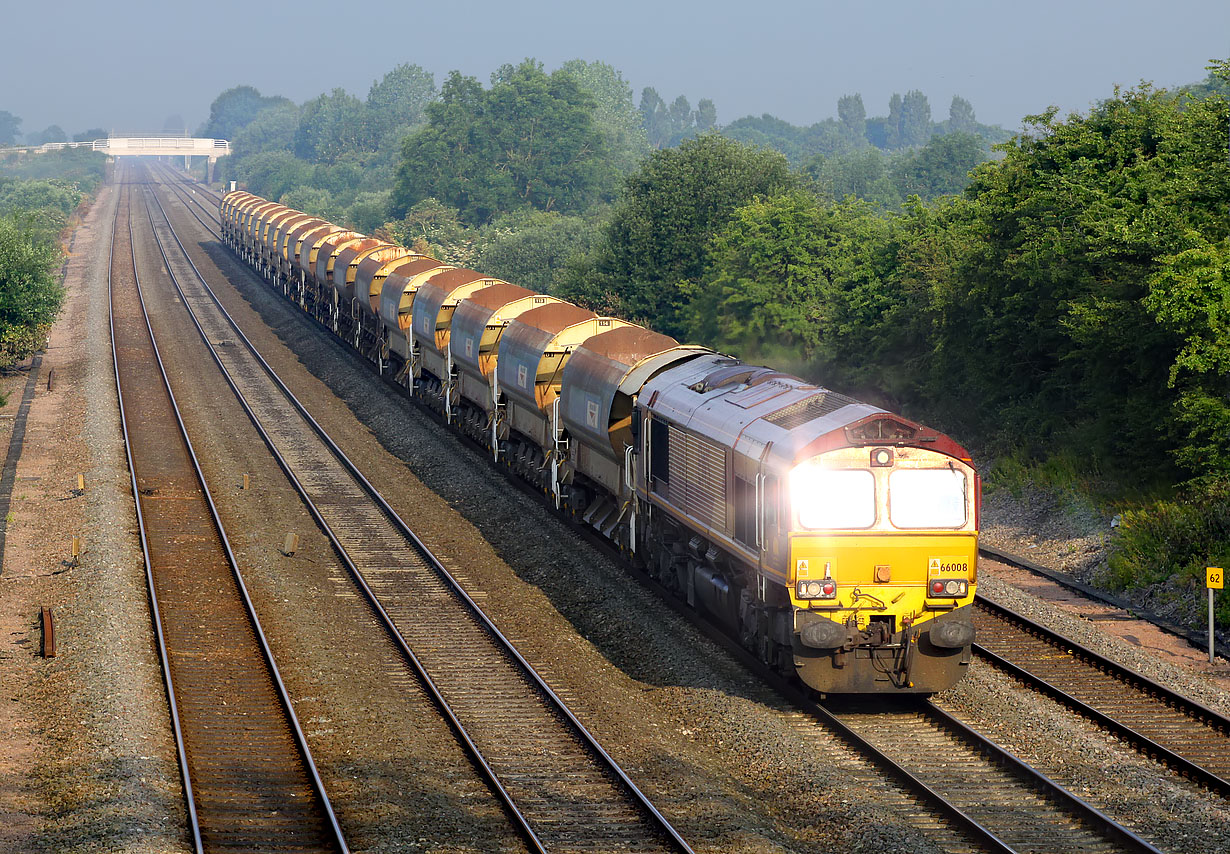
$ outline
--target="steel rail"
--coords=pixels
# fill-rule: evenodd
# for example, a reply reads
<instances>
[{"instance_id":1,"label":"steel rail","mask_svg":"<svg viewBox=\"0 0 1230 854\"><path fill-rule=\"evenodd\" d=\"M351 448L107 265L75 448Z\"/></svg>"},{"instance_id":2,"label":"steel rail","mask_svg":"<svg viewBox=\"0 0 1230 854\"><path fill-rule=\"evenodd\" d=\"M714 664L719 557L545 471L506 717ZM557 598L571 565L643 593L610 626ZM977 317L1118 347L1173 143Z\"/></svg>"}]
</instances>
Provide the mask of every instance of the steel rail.
<instances>
[{"instance_id":1,"label":"steel rail","mask_svg":"<svg viewBox=\"0 0 1230 854\"><path fill-rule=\"evenodd\" d=\"M907 789L949 822L959 832L991 854L1015 854L1014 849L1003 842L990 830L930 785L858 733L789 682L767 667L724 632L701 619L648 574L633 568L633 574L643 584L657 594L662 601L704 635L724 648L796 707L815 718L846 743L865 756L888 777ZM565 518L564 521L591 543L610 553L610 544L596 536L590 528ZM540 500L540 494L529 485L512 476L504 467L494 466L515 487ZM426 410L434 418L436 413ZM206 225L197 215L198 221Z\"/></svg>"},{"instance_id":2,"label":"steel rail","mask_svg":"<svg viewBox=\"0 0 1230 854\"><path fill-rule=\"evenodd\" d=\"M188 822L194 850L199 854L203 854L203 846L178 708L153 574L153 564L149 552L143 512L138 498L139 492L131 444L128 438L128 422L122 394L119 361L116 344L114 315L113 276L115 240L120 213L120 206L126 195L131 205L130 191L124 190L121 198L117 200L116 218L113 225L108 268L108 287L109 329L121 428L140 538L153 626L168 699L169 710L188 815ZM127 224L130 244L133 248L134 278L135 274L135 252L131 224L131 211L128 210Z\"/></svg>"},{"instance_id":3,"label":"steel rail","mask_svg":"<svg viewBox=\"0 0 1230 854\"><path fill-rule=\"evenodd\" d=\"M827 709L803 696L796 694L789 699L806 709L901 783L913 789L937 810L992 851L1013 851L990 830L840 720ZM1084 816L1092 826L1103 829L1104 835L1134 851L1157 853L1156 848L1049 779L1024 762L952 718L954 728L969 734L968 739L975 742L981 750L1006 766L1020 769L1019 775L1051 793L1051 797L1069 806L1072 811ZM710 637L720 642L759 671L763 666L725 634L696 619L690 610L680 607L676 600L647 575L636 572L641 581L656 589L672 607ZM572 525L592 542L596 540L585 526ZM778 682L776 675L763 668L767 681ZM947 713L933 706L937 715L951 718ZM539 495L535 490L526 489L527 494ZM789 693L795 692L782 684L781 688ZM513 483L522 486L520 482L510 477ZM598 542L604 549L609 544Z\"/></svg>"},{"instance_id":4,"label":"steel rail","mask_svg":"<svg viewBox=\"0 0 1230 854\"><path fill-rule=\"evenodd\" d=\"M975 606L1014 631L1035 637L1066 656L1068 660L1101 673L1138 694L1137 705L1160 704L1184 716L1203 729L1192 732L1215 732L1221 735L1222 756L1230 756L1230 719L1211 709L1054 631L1007 607L980 596ZM1028 667L1012 660L1011 654L998 653L981 643L974 643L975 652L993 665L1040 692L1053 698L1179 772L1224 795L1230 795L1230 780L1125 722L1098 708L1095 701L1082 700Z\"/></svg>"},{"instance_id":5,"label":"steel rail","mask_svg":"<svg viewBox=\"0 0 1230 854\"><path fill-rule=\"evenodd\" d=\"M222 304L191 258L154 193L153 198L161 210L173 237L188 264L218 310L271 380L339 462L369 496L386 517L497 641L591 751L630 794L641 809L679 851L692 852L690 846L526 659L522 655L435 555L405 522L319 424L266 361ZM296 488L361 589L442 710L507 806L523 823L524 831L536 849L546 850L528 821L450 706L422 663L412 650L328 523L312 502L307 492L258 420L229 374L228 380L273 454ZM190 307L189 311L203 339L208 344L208 338ZM221 361L215 352L214 357L221 367Z\"/></svg>"},{"instance_id":6,"label":"steel rail","mask_svg":"<svg viewBox=\"0 0 1230 854\"><path fill-rule=\"evenodd\" d=\"M133 249L133 276L153 356L158 366L185 449L202 492L242 602L289 728L300 753L300 759L322 808L332 837L330 841L344 854L350 851L317 770L298 720L252 602L190 439L163 363L150 321L136 268L136 256L132 230L131 195L129 191L128 227L130 243ZM116 344L113 289L109 267L108 283L109 299L109 323L122 430L142 548L153 620L166 683L189 813L194 845L199 853L204 851L203 843L178 707L172 680L170 661L156 592L145 517L142 509L127 415L123 402L120 360ZM114 258L114 228L111 257Z\"/></svg>"},{"instance_id":7,"label":"steel rail","mask_svg":"<svg viewBox=\"0 0 1230 854\"><path fill-rule=\"evenodd\" d=\"M1065 573L1050 569L1026 558L1011 554L994 547L980 544L978 552L997 561L1020 568L1051 581L1084 597L1120 609L1156 626L1163 631L1180 638L1197 649L1207 650L1208 632L1190 630L1136 604L1082 582ZM1230 661L1230 645L1215 638L1215 654Z\"/></svg>"},{"instance_id":8,"label":"steel rail","mask_svg":"<svg viewBox=\"0 0 1230 854\"><path fill-rule=\"evenodd\" d=\"M996 763L1008 768L1020 778L1028 781L1035 787L1044 791L1053 799L1067 806L1083 820L1098 830L1103 836L1121 846L1120 850L1145 854L1163 854L1159 849L1054 781L933 703L927 701L928 711L946 726L989 756Z\"/></svg>"},{"instance_id":9,"label":"steel rail","mask_svg":"<svg viewBox=\"0 0 1230 854\"><path fill-rule=\"evenodd\" d=\"M328 523L289 463L274 442L216 352L174 274L175 286L198 332L243 408L272 455L299 495L308 511L329 540L334 550L361 591L378 616L382 626L409 663L436 706L517 825L520 833L535 851L546 854L547 848L479 748L476 742L452 708L418 656L414 652L354 562L333 527ZM180 247L188 261L208 291L212 292L180 243ZM249 349L256 352L244 337ZM230 321L229 315L218 305Z\"/></svg>"}]
</instances>

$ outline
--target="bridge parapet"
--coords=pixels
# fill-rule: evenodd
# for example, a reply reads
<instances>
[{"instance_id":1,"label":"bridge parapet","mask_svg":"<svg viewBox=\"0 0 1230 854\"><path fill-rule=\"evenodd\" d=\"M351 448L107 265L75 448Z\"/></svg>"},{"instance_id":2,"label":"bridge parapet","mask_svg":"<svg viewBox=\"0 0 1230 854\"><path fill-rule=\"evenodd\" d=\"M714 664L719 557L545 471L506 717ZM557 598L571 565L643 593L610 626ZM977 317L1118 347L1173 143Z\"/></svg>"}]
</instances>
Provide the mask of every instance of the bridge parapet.
<instances>
[{"instance_id":1,"label":"bridge parapet","mask_svg":"<svg viewBox=\"0 0 1230 854\"><path fill-rule=\"evenodd\" d=\"M112 138L96 140L92 143L93 150L102 151L112 156L163 155L177 155L218 157L230 154L229 141L220 139L169 137L140 137L136 138Z\"/></svg>"},{"instance_id":2,"label":"bridge parapet","mask_svg":"<svg viewBox=\"0 0 1230 854\"><path fill-rule=\"evenodd\" d=\"M9 149L0 149L0 153L10 151L25 153L40 153L75 148L89 148L113 156L167 156L171 155L204 156L214 159L230 154L229 140L217 139L174 137L117 137L84 142L62 143L48 143L37 146L26 146Z\"/></svg>"}]
</instances>

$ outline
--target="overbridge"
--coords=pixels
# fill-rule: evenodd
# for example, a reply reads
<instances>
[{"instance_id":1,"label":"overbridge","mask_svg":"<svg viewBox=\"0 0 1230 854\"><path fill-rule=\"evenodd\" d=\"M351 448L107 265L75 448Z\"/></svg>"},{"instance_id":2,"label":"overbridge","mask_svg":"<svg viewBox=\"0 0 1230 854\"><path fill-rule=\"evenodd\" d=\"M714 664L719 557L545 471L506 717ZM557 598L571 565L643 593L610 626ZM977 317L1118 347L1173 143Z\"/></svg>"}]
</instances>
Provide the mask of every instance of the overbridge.
<instances>
[{"instance_id":1,"label":"overbridge","mask_svg":"<svg viewBox=\"0 0 1230 854\"><path fill-rule=\"evenodd\" d=\"M12 152L24 154L34 154L73 148L88 148L112 156L184 156L186 166L188 158L194 156L208 157L208 173L211 178L216 158L230 154L229 140L219 139L180 137L113 137L85 142L54 143L5 149L0 149L0 154Z\"/></svg>"}]
</instances>

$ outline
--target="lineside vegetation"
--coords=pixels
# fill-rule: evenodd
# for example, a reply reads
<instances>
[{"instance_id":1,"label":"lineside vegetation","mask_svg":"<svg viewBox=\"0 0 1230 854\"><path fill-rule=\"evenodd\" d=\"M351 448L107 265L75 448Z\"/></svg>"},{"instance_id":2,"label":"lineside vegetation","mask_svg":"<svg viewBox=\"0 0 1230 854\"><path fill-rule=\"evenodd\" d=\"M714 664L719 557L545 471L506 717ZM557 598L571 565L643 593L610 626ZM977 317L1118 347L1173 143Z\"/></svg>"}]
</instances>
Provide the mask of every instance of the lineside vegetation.
<instances>
[{"instance_id":1,"label":"lineside vegetation","mask_svg":"<svg viewBox=\"0 0 1230 854\"><path fill-rule=\"evenodd\" d=\"M64 294L58 271L63 260L61 240L73 213L103 182L105 157L92 151L68 150L0 162L0 371L8 371L41 348L61 306Z\"/></svg>"},{"instance_id":2,"label":"lineside vegetation","mask_svg":"<svg viewBox=\"0 0 1230 854\"><path fill-rule=\"evenodd\" d=\"M1029 116L1016 137L977 122L971 104L956 96L946 121L934 122L925 96L916 90L891 99L887 116L868 117L860 96L842 97L837 116L801 129L768 115L719 125L714 102L666 101L647 88L637 109L618 70L578 60L552 72L529 60L497 69L489 87L454 72L438 94L431 74L405 65L375 83L365 102L338 90L299 107L242 87L219 96L211 123L237 132L231 173L258 194L471 267L755 361L770 363L917 418L1018 467L1060 460L1122 518L1103 583L1184 597L1209 561L1230 562L1230 176L1226 147L1230 66L1218 61L1200 84L1172 91L1145 84L1115 91L1084 114ZM1223 597L1221 619L1230 624L1230 597Z\"/></svg>"}]
</instances>

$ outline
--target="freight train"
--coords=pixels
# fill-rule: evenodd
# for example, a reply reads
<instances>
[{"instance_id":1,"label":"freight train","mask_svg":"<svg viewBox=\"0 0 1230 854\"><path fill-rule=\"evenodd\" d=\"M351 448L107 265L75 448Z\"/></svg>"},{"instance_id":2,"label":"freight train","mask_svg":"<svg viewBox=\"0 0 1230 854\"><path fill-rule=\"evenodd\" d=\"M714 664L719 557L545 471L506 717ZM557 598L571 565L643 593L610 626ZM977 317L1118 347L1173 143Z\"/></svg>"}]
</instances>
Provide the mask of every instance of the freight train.
<instances>
[{"instance_id":1,"label":"freight train","mask_svg":"<svg viewBox=\"0 0 1230 854\"><path fill-rule=\"evenodd\" d=\"M457 267L238 190L220 202L224 239L235 252L284 295L373 363L377 370L544 493L552 507L600 533L682 600L731 632L768 664L824 694L928 694L951 687L967 670L974 636L971 608L976 586L980 483L968 452L951 438L912 421L774 369L751 364L466 268Z\"/></svg>"}]
</instances>

